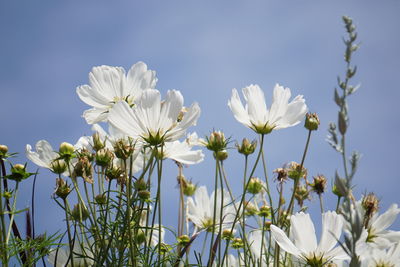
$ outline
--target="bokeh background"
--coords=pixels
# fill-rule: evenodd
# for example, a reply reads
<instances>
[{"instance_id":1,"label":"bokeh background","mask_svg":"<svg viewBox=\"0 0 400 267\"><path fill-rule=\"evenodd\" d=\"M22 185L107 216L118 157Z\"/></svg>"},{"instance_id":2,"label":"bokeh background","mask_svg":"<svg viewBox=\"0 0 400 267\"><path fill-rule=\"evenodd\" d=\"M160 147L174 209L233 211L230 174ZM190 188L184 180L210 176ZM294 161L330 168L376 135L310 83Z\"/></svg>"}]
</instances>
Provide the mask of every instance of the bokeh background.
<instances>
[{"instance_id":1,"label":"bokeh background","mask_svg":"<svg viewBox=\"0 0 400 267\"><path fill-rule=\"evenodd\" d=\"M333 101L333 92L338 74L343 76L345 68L343 59L344 45L341 38L346 35L340 16L347 15L353 18L359 34L360 50L355 54L353 62L358 66L358 72L353 81L362 85L359 91L349 99L350 125L348 136L349 151L357 150L363 153L355 181L355 196L374 191L380 198L383 211L393 202L399 203L400 178L398 169L400 143L398 137L399 128L400 68L399 1L299 1L64 1L0 1L0 106L1 118L0 143L8 145L11 152L20 152L14 163L25 162L24 150L26 144L34 145L38 140L47 139L56 149L63 140L74 144L80 136L93 134L81 116L87 105L80 101L75 91L77 86L88 83L88 74L93 66L104 65L121 66L127 69L138 61L144 61L150 69L157 71L158 82L157 87L165 94L168 89L180 89L187 105L198 101L203 111L196 128L191 129L204 137L214 129L222 130L234 140L257 137L252 131L235 121L227 105L232 88L241 88L253 83L260 84L269 100L274 84L279 83L292 89L292 95L303 94L311 112L318 112L321 122L320 130L313 134L309 151L305 164L309 171L309 177L322 173L331 180L336 170L342 171L341 158L326 142L328 123L337 119L337 108ZM266 142L267 160L272 186L272 170L290 161L300 161L307 134L301 124L292 128L276 131L269 135ZM36 191L36 233L54 232L64 227L63 214L51 197L55 184L55 174L41 168ZM164 176L163 197L167 225L176 226L178 195L176 184L176 167L171 161ZM206 160L201 164L185 169L186 177L201 185L206 184L211 191L213 180L213 157L206 151ZM234 191L238 192L241 183L243 160L233 148L225 165ZM27 180L22 186L18 207L23 208L31 205L30 193L32 181ZM318 200L315 196L308 204L312 213L318 211ZM336 199L328 192L327 208L334 209ZM29 171L36 171L36 166L29 161ZM400 224L398 219L393 228L399 229Z\"/></svg>"}]
</instances>

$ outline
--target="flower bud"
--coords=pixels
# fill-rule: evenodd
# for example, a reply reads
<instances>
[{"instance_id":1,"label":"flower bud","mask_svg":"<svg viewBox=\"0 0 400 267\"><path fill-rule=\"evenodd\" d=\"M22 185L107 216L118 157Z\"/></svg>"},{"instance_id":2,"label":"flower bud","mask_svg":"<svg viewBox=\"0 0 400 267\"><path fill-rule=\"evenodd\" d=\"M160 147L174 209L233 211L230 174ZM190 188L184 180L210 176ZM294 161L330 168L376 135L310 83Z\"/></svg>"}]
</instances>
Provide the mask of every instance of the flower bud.
<instances>
[{"instance_id":1,"label":"flower bud","mask_svg":"<svg viewBox=\"0 0 400 267\"><path fill-rule=\"evenodd\" d=\"M107 202L107 198L106 194L102 193L104 194L97 194L99 195L95 196L95 200L97 204L102 205L106 204Z\"/></svg>"},{"instance_id":2,"label":"flower bud","mask_svg":"<svg viewBox=\"0 0 400 267\"><path fill-rule=\"evenodd\" d=\"M314 177L314 182L310 185L313 191L320 195L325 192L326 186L327 181L325 177L326 176L321 175L317 175L319 176Z\"/></svg>"},{"instance_id":3,"label":"flower bud","mask_svg":"<svg viewBox=\"0 0 400 267\"><path fill-rule=\"evenodd\" d=\"M242 141L242 143L240 146L237 142L236 146L238 150L238 152L246 156L247 156L254 153L255 149L257 145L257 141L255 140L253 140L250 144L250 141L246 138L245 137Z\"/></svg>"},{"instance_id":4,"label":"flower bud","mask_svg":"<svg viewBox=\"0 0 400 267\"><path fill-rule=\"evenodd\" d=\"M89 212L85 206L80 203L78 204L76 204L71 212L72 219L76 221L85 221L89 216Z\"/></svg>"},{"instance_id":5,"label":"flower bud","mask_svg":"<svg viewBox=\"0 0 400 267\"><path fill-rule=\"evenodd\" d=\"M92 178L92 165L89 161L87 157L80 157L74 168L74 176L77 177L83 177L86 182L93 183Z\"/></svg>"},{"instance_id":6,"label":"flower bud","mask_svg":"<svg viewBox=\"0 0 400 267\"><path fill-rule=\"evenodd\" d=\"M6 178L19 182L31 176L33 173L26 172L26 165L19 164L15 164L15 165L11 167L11 174L6 176Z\"/></svg>"},{"instance_id":7,"label":"flower bud","mask_svg":"<svg viewBox=\"0 0 400 267\"><path fill-rule=\"evenodd\" d=\"M106 176L107 176L109 180L117 179L121 177L123 174L124 173L122 169L118 167L114 166L110 168L107 168L106 172Z\"/></svg>"},{"instance_id":8,"label":"flower bud","mask_svg":"<svg viewBox=\"0 0 400 267\"><path fill-rule=\"evenodd\" d=\"M223 229L222 235L222 239L229 240L231 240L234 236L231 230L229 229L225 229L224 231Z\"/></svg>"},{"instance_id":9,"label":"flower bud","mask_svg":"<svg viewBox=\"0 0 400 267\"><path fill-rule=\"evenodd\" d=\"M216 152L226 150L227 144L228 144L228 140L225 137L223 132L219 131L215 131L211 133L209 137L206 137L206 148L212 151Z\"/></svg>"},{"instance_id":10,"label":"flower bud","mask_svg":"<svg viewBox=\"0 0 400 267\"><path fill-rule=\"evenodd\" d=\"M304 186L298 186L296 189L295 193L295 197L300 207L303 207L304 201L309 198L309 191L308 191L306 186L302 185Z\"/></svg>"},{"instance_id":11,"label":"flower bud","mask_svg":"<svg viewBox=\"0 0 400 267\"><path fill-rule=\"evenodd\" d=\"M145 242L146 240L145 231L144 231L140 229L137 232L136 237L135 235L135 239L136 243L141 244Z\"/></svg>"},{"instance_id":12,"label":"flower bud","mask_svg":"<svg viewBox=\"0 0 400 267\"><path fill-rule=\"evenodd\" d=\"M67 183L61 178L57 178L56 181L56 187L55 194L59 197L65 200L71 191L71 189Z\"/></svg>"},{"instance_id":13,"label":"flower bud","mask_svg":"<svg viewBox=\"0 0 400 267\"><path fill-rule=\"evenodd\" d=\"M189 181L185 181L183 184L183 192L185 196L192 196L195 192L197 188L197 186L191 182Z\"/></svg>"},{"instance_id":14,"label":"flower bud","mask_svg":"<svg viewBox=\"0 0 400 267\"><path fill-rule=\"evenodd\" d=\"M260 208L258 214L261 217L269 217L271 214L271 207L266 205L265 205L261 207Z\"/></svg>"},{"instance_id":15,"label":"flower bud","mask_svg":"<svg viewBox=\"0 0 400 267\"><path fill-rule=\"evenodd\" d=\"M224 161L226 158L227 160L228 154L226 150L221 150L223 151L218 151L213 153L214 158L219 160L220 161Z\"/></svg>"},{"instance_id":16,"label":"flower bud","mask_svg":"<svg viewBox=\"0 0 400 267\"><path fill-rule=\"evenodd\" d=\"M187 246L185 245L189 244L190 240L190 237L187 235L180 235L182 236L177 237L177 241L179 245L183 246Z\"/></svg>"},{"instance_id":17,"label":"flower bud","mask_svg":"<svg viewBox=\"0 0 400 267\"><path fill-rule=\"evenodd\" d=\"M287 171L288 177L294 180L301 179L299 178L306 177L307 173L307 170L299 164L295 162L291 162Z\"/></svg>"},{"instance_id":18,"label":"flower bud","mask_svg":"<svg viewBox=\"0 0 400 267\"><path fill-rule=\"evenodd\" d=\"M247 192L251 193L252 194L256 194L260 193L263 189L263 183L259 178L253 177L251 177L247 187Z\"/></svg>"},{"instance_id":19,"label":"flower bud","mask_svg":"<svg viewBox=\"0 0 400 267\"><path fill-rule=\"evenodd\" d=\"M0 158L1 158L5 157L8 151L8 147L5 145L0 145Z\"/></svg>"},{"instance_id":20,"label":"flower bud","mask_svg":"<svg viewBox=\"0 0 400 267\"><path fill-rule=\"evenodd\" d=\"M309 130L312 131L313 131L317 130L320 124L320 121L317 114L315 113L307 113L306 116L305 123L304 127Z\"/></svg>"},{"instance_id":21,"label":"flower bud","mask_svg":"<svg viewBox=\"0 0 400 267\"><path fill-rule=\"evenodd\" d=\"M145 190L140 190L142 191L138 191L138 195L141 200L145 201L149 200L151 195L149 191Z\"/></svg>"},{"instance_id":22,"label":"flower bud","mask_svg":"<svg viewBox=\"0 0 400 267\"><path fill-rule=\"evenodd\" d=\"M57 174L61 174L65 172L67 170L67 166L66 162L62 159L57 159L53 161L50 164L51 171Z\"/></svg>"},{"instance_id":23,"label":"flower bud","mask_svg":"<svg viewBox=\"0 0 400 267\"><path fill-rule=\"evenodd\" d=\"M245 210L245 215L247 216L251 216L256 215L258 211L256 206L252 203L247 201L246 200L244 204Z\"/></svg>"},{"instance_id":24,"label":"flower bud","mask_svg":"<svg viewBox=\"0 0 400 267\"><path fill-rule=\"evenodd\" d=\"M237 249L243 248L244 247L244 243L242 239L240 238L234 238L231 244L232 248Z\"/></svg>"},{"instance_id":25,"label":"flower bud","mask_svg":"<svg viewBox=\"0 0 400 267\"><path fill-rule=\"evenodd\" d=\"M12 197L13 192L11 191L4 191L3 196L5 199L11 199Z\"/></svg>"},{"instance_id":26,"label":"flower bud","mask_svg":"<svg viewBox=\"0 0 400 267\"><path fill-rule=\"evenodd\" d=\"M105 146L105 142L102 141L99 133L97 132L95 132L92 136L93 145L93 149L96 151L100 151L99 150L104 148Z\"/></svg>"},{"instance_id":27,"label":"flower bud","mask_svg":"<svg viewBox=\"0 0 400 267\"><path fill-rule=\"evenodd\" d=\"M112 152L108 149L103 149L105 148L98 150L95 155L95 160L97 165L103 167L107 167L111 163L114 156Z\"/></svg>"},{"instance_id":28,"label":"flower bud","mask_svg":"<svg viewBox=\"0 0 400 267\"><path fill-rule=\"evenodd\" d=\"M144 178L139 178L141 179L136 180L134 184L134 188L138 191L146 190L148 187L146 181L145 182Z\"/></svg>"},{"instance_id":29,"label":"flower bud","mask_svg":"<svg viewBox=\"0 0 400 267\"><path fill-rule=\"evenodd\" d=\"M65 142L64 142L60 144L59 151L60 156L67 158L67 159L72 157L73 154L75 149L73 145L69 143Z\"/></svg>"}]
</instances>

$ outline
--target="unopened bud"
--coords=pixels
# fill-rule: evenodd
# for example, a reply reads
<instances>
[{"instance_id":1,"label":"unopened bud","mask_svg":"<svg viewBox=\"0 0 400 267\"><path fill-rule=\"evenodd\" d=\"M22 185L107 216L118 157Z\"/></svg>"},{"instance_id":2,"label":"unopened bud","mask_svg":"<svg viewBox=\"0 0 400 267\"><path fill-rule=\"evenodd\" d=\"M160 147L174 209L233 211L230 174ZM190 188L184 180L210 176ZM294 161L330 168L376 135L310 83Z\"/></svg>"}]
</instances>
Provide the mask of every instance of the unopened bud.
<instances>
[{"instance_id":1,"label":"unopened bud","mask_svg":"<svg viewBox=\"0 0 400 267\"><path fill-rule=\"evenodd\" d=\"M11 198L13 194L13 192L11 191L6 191L3 193L3 197L6 199L11 199Z\"/></svg>"},{"instance_id":2,"label":"unopened bud","mask_svg":"<svg viewBox=\"0 0 400 267\"><path fill-rule=\"evenodd\" d=\"M222 238L226 240L230 240L234 237L233 233L230 229L226 229L224 230L223 230L222 234Z\"/></svg>"},{"instance_id":3,"label":"unopened bud","mask_svg":"<svg viewBox=\"0 0 400 267\"><path fill-rule=\"evenodd\" d=\"M144 243L146 240L145 231L144 231L140 229L137 232L137 233L135 237L135 241L139 244Z\"/></svg>"},{"instance_id":4,"label":"unopened bud","mask_svg":"<svg viewBox=\"0 0 400 267\"><path fill-rule=\"evenodd\" d=\"M244 203L245 211L245 215L247 216L251 216L256 215L258 211L255 205L250 202L245 201L247 202Z\"/></svg>"},{"instance_id":5,"label":"unopened bud","mask_svg":"<svg viewBox=\"0 0 400 267\"><path fill-rule=\"evenodd\" d=\"M8 147L5 145L0 145L0 158L4 157L4 155L5 157L8 151Z\"/></svg>"},{"instance_id":6,"label":"unopened bud","mask_svg":"<svg viewBox=\"0 0 400 267\"><path fill-rule=\"evenodd\" d=\"M263 189L263 183L259 178L253 177L249 179L250 180L248 184L247 191L248 192L252 194L256 194L260 193Z\"/></svg>"},{"instance_id":7,"label":"unopened bud","mask_svg":"<svg viewBox=\"0 0 400 267\"><path fill-rule=\"evenodd\" d=\"M305 123L304 127L309 130L312 131L313 131L317 130L320 124L320 121L317 114L315 113L307 113L306 116Z\"/></svg>"},{"instance_id":8,"label":"unopened bud","mask_svg":"<svg viewBox=\"0 0 400 267\"><path fill-rule=\"evenodd\" d=\"M6 176L6 178L19 182L27 178L33 174L33 173L26 172L26 165L19 164L15 164L15 165L11 167L11 174Z\"/></svg>"},{"instance_id":9,"label":"unopened bud","mask_svg":"<svg viewBox=\"0 0 400 267\"><path fill-rule=\"evenodd\" d=\"M103 167L107 167L112 161L112 160L114 157L113 153L108 149L103 149L105 148L98 150L95 155L95 160L97 165Z\"/></svg>"},{"instance_id":10,"label":"unopened bud","mask_svg":"<svg viewBox=\"0 0 400 267\"><path fill-rule=\"evenodd\" d=\"M145 201L149 200L151 195L149 191L145 190L140 190L142 191L138 191L138 195L141 200Z\"/></svg>"},{"instance_id":11,"label":"unopened bud","mask_svg":"<svg viewBox=\"0 0 400 267\"><path fill-rule=\"evenodd\" d=\"M296 188L295 195L296 200L297 200L300 207L303 207L304 202L309 196L309 192L306 186L302 185L304 186L299 186Z\"/></svg>"},{"instance_id":12,"label":"unopened bud","mask_svg":"<svg viewBox=\"0 0 400 267\"><path fill-rule=\"evenodd\" d=\"M64 157L68 158L72 157L73 154L75 149L73 145L69 143L65 142L64 142L60 144L59 150L59 154Z\"/></svg>"},{"instance_id":13,"label":"unopened bud","mask_svg":"<svg viewBox=\"0 0 400 267\"><path fill-rule=\"evenodd\" d=\"M97 204L102 205L106 204L107 202L107 198L106 194L102 193L104 194L100 194L96 196L95 195L95 200Z\"/></svg>"},{"instance_id":14,"label":"unopened bud","mask_svg":"<svg viewBox=\"0 0 400 267\"><path fill-rule=\"evenodd\" d=\"M65 172L67 170L67 166L66 162L62 159L57 159L53 161L52 161L50 165L51 171L57 174L61 174Z\"/></svg>"},{"instance_id":15,"label":"unopened bud","mask_svg":"<svg viewBox=\"0 0 400 267\"><path fill-rule=\"evenodd\" d=\"M190 240L190 237L187 235L180 235L182 236L177 237L177 241L179 245L183 246L187 246L185 245L189 244Z\"/></svg>"},{"instance_id":16,"label":"unopened bud","mask_svg":"<svg viewBox=\"0 0 400 267\"><path fill-rule=\"evenodd\" d=\"M215 131L211 133L209 137L206 137L206 148L212 151L216 152L225 150L227 146L228 142L228 141L225 137L223 132L219 131Z\"/></svg>"},{"instance_id":17,"label":"unopened bud","mask_svg":"<svg viewBox=\"0 0 400 267\"><path fill-rule=\"evenodd\" d=\"M92 136L93 144L93 148L95 151L99 151L99 150L104 148L105 146L105 142L102 141L99 133L97 132L95 132Z\"/></svg>"},{"instance_id":18,"label":"unopened bud","mask_svg":"<svg viewBox=\"0 0 400 267\"><path fill-rule=\"evenodd\" d=\"M271 207L265 205L261 207L260 208L258 214L259 216L264 217L269 217L271 214Z\"/></svg>"},{"instance_id":19,"label":"unopened bud","mask_svg":"<svg viewBox=\"0 0 400 267\"><path fill-rule=\"evenodd\" d=\"M232 248L237 249L243 248L244 247L244 243L242 239L240 238L235 238L233 239L231 244Z\"/></svg>"},{"instance_id":20,"label":"unopened bud","mask_svg":"<svg viewBox=\"0 0 400 267\"><path fill-rule=\"evenodd\" d=\"M75 205L71 213L72 217L75 221L85 221L89 216L89 212L85 206L79 203Z\"/></svg>"},{"instance_id":21,"label":"unopened bud","mask_svg":"<svg viewBox=\"0 0 400 267\"><path fill-rule=\"evenodd\" d=\"M57 178L56 181L56 187L55 194L59 197L63 199L67 199L66 198L69 194L71 191L71 189L67 183L61 178Z\"/></svg>"},{"instance_id":22,"label":"unopened bud","mask_svg":"<svg viewBox=\"0 0 400 267\"><path fill-rule=\"evenodd\" d=\"M250 154L254 153L255 149L257 145L257 141L255 140L253 140L250 144L250 141L246 138L245 137L242 141L241 145L237 144L236 145L238 152L246 156L250 155Z\"/></svg>"},{"instance_id":23,"label":"unopened bud","mask_svg":"<svg viewBox=\"0 0 400 267\"><path fill-rule=\"evenodd\" d=\"M107 176L109 180L117 179L121 177L124 172L123 171L121 168L114 166L111 168L107 168L106 172L106 176Z\"/></svg>"},{"instance_id":24,"label":"unopened bud","mask_svg":"<svg viewBox=\"0 0 400 267\"><path fill-rule=\"evenodd\" d=\"M307 170L299 164L295 162L291 162L287 171L288 177L294 180L296 180L305 177L307 173Z\"/></svg>"},{"instance_id":25,"label":"unopened bud","mask_svg":"<svg viewBox=\"0 0 400 267\"><path fill-rule=\"evenodd\" d=\"M197 186L191 182L189 181L185 181L187 182L183 183L183 192L185 196L192 196L195 192L197 188Z\"/></svg>"},{"instance_id":26,"label":"unopened bud","mask_svg":"<svg viewBox=\"0 0 400 267\"><path fill-rule=\"evenodd\" d=\"M226 150L221 150L223 151L218 151L213 153L215 159L218 159L220 161L224 161L226 158L227 160L228 154Z\"/></svg>"},{"instance_id":27,"label":"unopened bud","mask_svg":"<svg viewBox=\"0 0 400 267\"><path fill-rule=\"evenodd\" d=\"M134 184L134 188L138 191L146 190L148 186L147 187L147 182L143 179L145 178L141 178L137 180L136 180Z\"/></svg>"},{"instance_id":28,"label":"unopened bud","mask_svg":"<svg viewBox=\"0 0 400 267\"><path fill-rule=\"evenodd\" d=\"M270 226L271 228L272 222L270 221L266 221L264 225L264 229L268 231L270 231Z\"/></svg>"}]
</instances>

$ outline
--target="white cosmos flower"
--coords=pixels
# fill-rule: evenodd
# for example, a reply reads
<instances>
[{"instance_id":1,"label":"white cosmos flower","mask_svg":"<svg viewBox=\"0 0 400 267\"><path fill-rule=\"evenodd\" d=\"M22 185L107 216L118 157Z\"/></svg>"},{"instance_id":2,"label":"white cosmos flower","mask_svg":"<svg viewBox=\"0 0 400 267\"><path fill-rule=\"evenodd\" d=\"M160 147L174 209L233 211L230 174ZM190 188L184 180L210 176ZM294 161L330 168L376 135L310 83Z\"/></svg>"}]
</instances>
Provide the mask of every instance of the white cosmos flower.
<instances>
[{"instance_id":1,"label":"white cosmos flower","mask_svg":"<svg viewBox=\"0 0 400 267\"><path fill-rule=\"evenodd\" d=\"M374 214L370 220L367 227L368 235L367 242L372 245L382 248L386 248L391 246L400 242L400 231L387 230L393 223L396 219L398 214L400 213L400 209L397 204L392 204L386 212L382 214Z\"/></svg>"},{"instance_id":2,"label":"white cosmos flower","mask_svg":"<svg viewBox=\"0 0 400 267\"><path fill-rule=\"evenodd\" d=\"M193 222L196 227L200 229L204 229L208 231L212 231L213 227L214 199L215 191L209 197L206 186L201 186L195 190L194 197L188 197L187 201L188 205L188 219ZM225 193L222 203L223 203L222 218L222 230L227 229L231 229L236 213L235 208L231 203L231 199ZM221 188L217 192L216 210L215 223L215 231L218 231L220 223L221 213Z\"/></svg>"},{"instance_id":3,"label":"white cosmos flower","mask_svg":"<svg viewBox=\"0 0 400 267\"><path fill-rule=\"evenodd\" d=\"M268 241L265 236L262 235L262 230L253 230L248 236L248 242L250 246L250 250L254 258L257 263L257 267L258 265L259 267L260 257L262 257L262 262L261 267L272 266L273 264L273 259L270 259L270 263L268 266L267 261L267 257L270 257L264 252L268 251ZM261 252L261 249L261 248L263 244L263 248Z\"/></svg>"},{"instance_id":4,"label":"white cosmos flower","mask_svg":"<svg viewBox=\"0 0 400 267\"><path fill-rule=\"evenodd\" d=\"M242 89L243 94L246 101L246 106L243 106L238 93L236 89L233 89L231 98L228 102L228 105L232 111L236 120L260 134L268 134L273 130L281 129L293 126L299 123L304 117L307 111L307 107L302 95L298 95L289 103L291 92L289 88L285 88L276 83L273 93L272 103L270 109L268 109L265 100L264 93L258 85L251 85Z\"/></svg>"},{"instance_id":5,"label":"white cosmos flower","mask_svg":"<svg viewBox=\"0 0 400 267\"><path fill-rule=\"evenodd\" d=\"M155 87L157 80L155 76L155 71L148 70L146 64L142 62L138 62L131 67L127 74L125 74L125 70L120 67L104 66L93 67L92 71L89 74L89 85L83 85L78 87L76 91L81 100L94 108L85 111L83 116L89 124L91 124L106 120L110 108L118 101L126 101L129 105L133 105L140 97L143 90L156 88Z\"/></svg>"},{"instance_id":6,"label":"white cosmos flower","mask_svg":"<svg viewBox=\"0 0 400 267\"><path fill-rule=\"evenodd\" d=\"M195 124L200 114L200 109L197 103L193 104L182 117L183 97L180 92L175 90L168 91L166 99L162 102L159 90L149 89L144 91L140 100L134 108L131 108L126 102L120 101L110 110L108 119L111 124L125 133L129 136L135 138L141 138L148 143L152 145L158 145L164 142L172 142L184 136L187 128Z\"/></svg>"},{"instance_id":7,"label":"white cosmos flower","mask_svg":"<svg viewBox=\"0 0 400 267\"><path fill-rule=\"evenodd\" d=\"M400 245L396 244L391 246L384 249L378 249L376 248L371 250L368 254L366 259L362 260L361 265L363 267L400 267Z\"/></svg>"},{"instance_id":8,"label":"white cosmos flower","mask_svg":"<svg viewBox=\"0 0 400 267\"><path fill-rule=\"evenodd\" d=\"M284 251L291 254L303 262L312 266L323 266L325 263L346 260L349 258L343 249L339 246L335 247L340 237L342 231L343 223L342 217L334 212L329 211L322 214L322 236L318 245L315 233L314 225L309 215L302 212L291 216L290 233L292 239L291 241L283 231L275 225L271 225L271 233L272 237Z\"/></svg>"}]
</instances>

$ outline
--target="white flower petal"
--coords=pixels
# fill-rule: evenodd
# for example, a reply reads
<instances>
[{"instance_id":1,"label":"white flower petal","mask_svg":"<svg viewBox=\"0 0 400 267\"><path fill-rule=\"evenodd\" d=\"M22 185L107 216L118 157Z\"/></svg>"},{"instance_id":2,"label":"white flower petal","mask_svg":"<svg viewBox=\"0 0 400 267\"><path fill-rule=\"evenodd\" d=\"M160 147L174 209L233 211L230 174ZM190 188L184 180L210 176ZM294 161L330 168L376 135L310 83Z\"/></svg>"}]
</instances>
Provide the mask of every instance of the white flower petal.
<instances>
[{"instance_id":1,"label":"white flower petal","mask_svg":"<svg viewBox=\"0 0 400 267\"><path fill-rule=\"evenodd\" d=\"M343 221L342 217L334 212L329 211L322 214L322 232L320 242L318 246L318 250L321 251L329 251L337 244L337 240L339 240L342 230L343 225Z\"/></svg>"},{"instance_id":2,"label":"white flower petal","mask_svg":"<svg viewBox=\"0 0 400 267\"><path fill-rule=\"evenodd\" d=\"M35 147L37 152L32 151L32 147L28 144L26 146L26 155L28 159L29 159L37 165L41 167L50 168L50 165L52 161L58 157L58 155L53 149L51 145L45 140L41 140L37 142Z\"/></svg>"},{"instance_id":3,"label":"white flower petal","mask_svg":"<svg viewBox=\"0 0 400 267\"><path fill-rule=\"evenodd\" d=\"M264 93L258 85L250 85L250 86L243 88L242 91L244 95L247 100L247 110L251 121L255 124L264 124L267 122L269 115L268 117L269 112L266 105Z\"/></svg>"},{"instance_id":4,"label":"white flower petal","mask_svg":"<svg viewBox=\"0 0 400 267\"><path fill-rule=\"evenodd\" d=\"M246 125L246 126L250 127L251 125L250 121L249 116L242 103L236 89L233 89L231 98L228 102L228 105L233 113L235 118L241 123Z\"/></svg>"},{"instance_id":5,"label":"white flower petal","mask_svg":"<svg viewBox=\"0 0 400 267\"><path fill-rule=\"evenodd\" d=\"M290 234L293 239L296 246L303 252L307 254L312 251L315 251L317 247L317 243L314 226L309 214L301 212L291 216L291 223Z\"/></svg>"},{"instance_id":6,"label":"white flower petal","mask_svg":"<svg viewBox=\"0 0 400 267\"><path fill-rule=\"evenodd\" d=\"M281 229L274 225L271 225L271 233L272 237L278 244L282 249L298 258L301 258L301 252L286 235Z\"/></svg>"},{"instance_id":7,"label":"white flower petal","mask_svg":"<svg viewBox=\"0 0 400 267\"><path fill-rule=\"evenodd\" d=\"M110 124L119 129L125 133L129 136L136 138L140 135L140 131L143 130L140 126L136 124L136 118L132 110L129 105L125 102L121 101L114 105L112 109L110 110L108 118Z\"/></svg>"},{"instance_id":8,"label":"white flower petal","mask_svg":"<svg viewBox=\"0 0 400 267\"><path fill-rule=\"evenodd\" d=\"M393 224L393 223L397 217L397 216L400 212L400 210L397 205L398 204L392 204L388 210L384 213L379 216L373 223L373 227L376 232L379 232L386 229Z\"/></svg>"},{"instance_id":9,"label":"white flower petal","mask_svg":"<svg viewBox=\"0 0 400 267\"><path fill-rule=\"evenodd\" d=\"M105 121L107 118L108 114L106 109L103 109L94 108L84 111L82 117L84 117L87 123L90 124L99 123L97 122Z\"/></svg>"}]
</instances>

